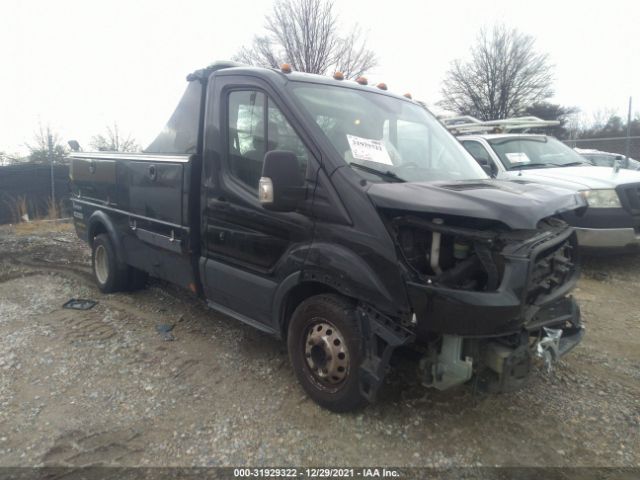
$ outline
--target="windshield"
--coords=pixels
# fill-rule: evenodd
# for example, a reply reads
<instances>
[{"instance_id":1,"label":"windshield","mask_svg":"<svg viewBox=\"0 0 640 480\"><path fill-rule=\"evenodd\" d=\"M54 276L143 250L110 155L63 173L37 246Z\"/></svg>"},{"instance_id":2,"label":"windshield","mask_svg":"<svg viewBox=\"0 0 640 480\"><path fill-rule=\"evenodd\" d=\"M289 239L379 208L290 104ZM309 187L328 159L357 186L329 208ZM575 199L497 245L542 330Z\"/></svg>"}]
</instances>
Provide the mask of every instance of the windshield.
<instances>
[{"instance_id":1,"label":"windshield","mask_svg":"<svg viewBox=\"0 0 640 480\"><path fill-rule=\"evenodd\" d=\"M539 136L541 137L508 137L493 139L489 141L507 170L530 168L560 167L574 165L588 165L588 162L573 150L556 139L549 137Z\"/></svg>"},{"instance_id":2,"label":"windshield","mask_svg":"<svg viewBox=\"0 0 640 480\"><path fill-rule=\"evenodd\" d=\"M317 124L344 161L351 166L362 176L372 181L406 181L410 182L425 181L483 179L488 177L467 152L439 122L423 108L411 102L372 92L356 89L327 85L300 83L293 88L295 97L299 100L303 108Z\"/></svg>"}]
</instances>

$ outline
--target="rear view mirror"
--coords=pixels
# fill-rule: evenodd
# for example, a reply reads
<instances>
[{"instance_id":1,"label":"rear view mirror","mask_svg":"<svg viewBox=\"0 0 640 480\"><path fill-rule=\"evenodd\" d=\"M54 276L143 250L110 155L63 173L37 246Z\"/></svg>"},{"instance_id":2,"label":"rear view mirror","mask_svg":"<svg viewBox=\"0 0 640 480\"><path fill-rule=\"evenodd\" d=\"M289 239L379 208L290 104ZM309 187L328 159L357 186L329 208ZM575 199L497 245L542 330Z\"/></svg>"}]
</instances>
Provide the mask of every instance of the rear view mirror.
<instances>
[{"instance_id":1,"label":"rear view mirror","mask_svg":"<svg viewBox=\"0 0 640 480\"><path fill-rule=\"evenodd\" d=\"M260 202L265 209L276 211L294 211L306 196L306 190L302 173L296 156L293 152L276 150L265 153L262 175L259 182L258 196Z\"/></svg>"}]
</instances>

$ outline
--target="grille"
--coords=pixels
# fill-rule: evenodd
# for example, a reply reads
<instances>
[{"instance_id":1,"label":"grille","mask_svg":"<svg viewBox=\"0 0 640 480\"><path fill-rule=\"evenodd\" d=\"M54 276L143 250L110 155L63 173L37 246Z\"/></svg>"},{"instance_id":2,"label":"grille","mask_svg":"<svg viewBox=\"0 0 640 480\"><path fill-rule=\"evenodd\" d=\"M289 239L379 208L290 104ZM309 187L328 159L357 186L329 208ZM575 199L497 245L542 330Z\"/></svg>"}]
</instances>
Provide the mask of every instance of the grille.
<instances>
[{"instance_id":1,"label":"grille","mask_svg":"<svg viewBox=\"0 0 640 480\"><path fill-rule=\"evenodd\" d=\"M552 295L560 288L570 281L576 272L575 249L569 240L563 242L543 250L536 255L530 278L528 293L527 297L528 303L541 303L548 297Z\"/></svg>"},{"instance_id":2,"label":"grille","mask_svg":"<svg viewBox=\"0 0 640 480\"><path fill-rule=\"evenodd\" d=\"M632 185L626 185L619 187L619 195L626 210L628 210L631 214L636 215L640 214L640 185L636 184Z\"/></svg>"}]
</instances>

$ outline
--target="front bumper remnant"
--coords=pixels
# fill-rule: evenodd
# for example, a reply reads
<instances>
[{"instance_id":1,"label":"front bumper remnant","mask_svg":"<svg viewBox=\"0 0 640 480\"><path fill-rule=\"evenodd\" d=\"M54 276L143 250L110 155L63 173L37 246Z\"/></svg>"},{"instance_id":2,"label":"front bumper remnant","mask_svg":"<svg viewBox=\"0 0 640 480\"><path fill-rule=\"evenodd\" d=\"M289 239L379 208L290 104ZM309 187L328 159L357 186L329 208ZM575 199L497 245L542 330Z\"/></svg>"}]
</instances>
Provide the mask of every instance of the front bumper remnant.
<instances>
[{"instance_id":1,"label":"front bumper remnant","mask_svg":"<svg viewBox=\"0 0 640 480\"><path fill-rule=\"evenodd\" d=\"M552 370L553 364L579 344L584 335L584 328L581 322L580 311L573 298L567 298L547 308L528 325L532 330L526 330L521 334L519 344L515 345L507 345L498 339L489 341L479 350L482 352L481 363L484 369L480 376L480 384L487 390L493 392L505 392L517 390L527 382L531 368L533 358L537 357L542 359L548 372ZM529 338L535 338L533 344L529 343Z\"/></svg>"},{"instance_id":2,"label":"front bumper remnant","mask_svg":"<svg viewBox=\"0 0 640 480\"><path fill-rule=\"evenodd\" d=\"M579 344L584 335L584 327L580 324L564 329L554 329L546 327L543 328L544 336L535 343L535 352L536 356L542 359L548 372L552 370L553 364Z\"/></svg>"}]
</instances>

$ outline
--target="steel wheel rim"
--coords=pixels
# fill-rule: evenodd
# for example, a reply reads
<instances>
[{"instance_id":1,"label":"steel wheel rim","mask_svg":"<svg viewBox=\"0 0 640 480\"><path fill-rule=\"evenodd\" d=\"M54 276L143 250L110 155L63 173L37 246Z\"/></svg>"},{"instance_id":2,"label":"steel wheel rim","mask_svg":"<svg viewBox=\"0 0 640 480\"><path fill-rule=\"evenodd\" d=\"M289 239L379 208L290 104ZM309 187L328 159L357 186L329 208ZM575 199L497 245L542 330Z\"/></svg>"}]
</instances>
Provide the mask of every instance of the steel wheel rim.
<instances>
[{"instance_id":1,"label":"steel wheel rim","mask_svg":"<svg viewBox=\"0 0 640 480\"><path fill-rule=\"evenodd\" d=\"M347 345L341 332L333 323L323 319L316 319L307 329L305 337L304 354L306 367L315 383L327 389L336 390L343 384L348 375L350 367L350 358Z\"/></svg>"},{"instance_id":2,"label":"steel wheel rim","mask_svg":"<svg viewBox=\"0 0 640 480\"><path fill-rule=\"evenodd\" d=\"M94 265L96 276L98 280L101 284L105 284L108 278L109 270L107 259L107 253L105 248L103 245L99 245L95 251Z\"/></svg>"}]
</instances>

